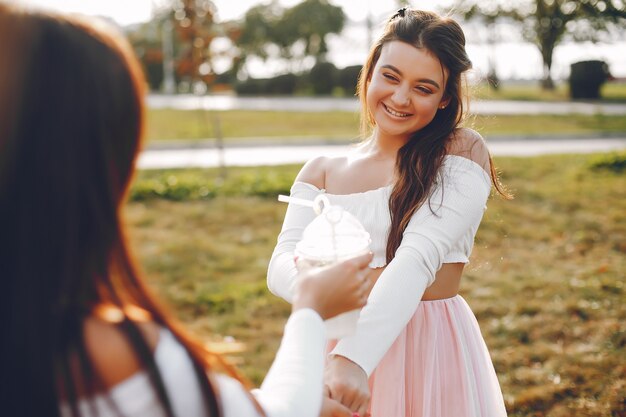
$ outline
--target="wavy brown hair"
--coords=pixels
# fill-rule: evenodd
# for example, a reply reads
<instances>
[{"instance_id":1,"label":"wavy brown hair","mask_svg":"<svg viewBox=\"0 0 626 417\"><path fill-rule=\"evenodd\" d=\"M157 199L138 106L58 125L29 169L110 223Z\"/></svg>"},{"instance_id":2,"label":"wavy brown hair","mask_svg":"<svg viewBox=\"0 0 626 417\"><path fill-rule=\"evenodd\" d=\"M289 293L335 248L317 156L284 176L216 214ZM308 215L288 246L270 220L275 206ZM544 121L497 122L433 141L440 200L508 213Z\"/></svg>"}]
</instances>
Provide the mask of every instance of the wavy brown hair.
<instances>
[{"instance_id":1,"label":"wavy brown hair","mask_svg":"<svg viewBox=\"0 0 626 417\"><path fill-rule=\"evenodd\" d=\"M74 416L78 415L77 399L103 392L105 388L85 346L83 323L97 309L106 304L122 314L116 325L125 336L146 372L166 414L173 417L172 406L149 344L128 312L130 307L137 307L148 313L152 321L170 330L190 354L211 416L220 416L218 396L207 375L207 368L219 364L234 377L236 372L184 332L149 292L129 247L121 214L143 136L145 79L128 42L104 22L19 9L0 2L0 174L0 267L3 285L0 307L1 338L0 365L0 405L9 416L58 416L61 399L69 405Z\"/></svg>"},{"instance_id":2,"label":"wavy brown hair","mask_svg":"<svg viewBox=\"0 0 626 417\"><path fill-rule=\"evenodd\" d=\"M395 168L396 179L389 201L391 224L386 250L387 263L392 260L402 240L402 236L413 214L427 199L434 185L438 180L438 174L450 143L455 137L455 133L464 116L464 73L471 68L472 64L465 50L465 36L460 26L453 19L441 17L435 13L404 8L399 10L387 23L383 33L373 46L359 77L357 91L361 104L361 131L364 136L369 134L375 125L375 121L366 103L367 92L374 68L386 43L393 41L401 41L420 49L426 49L434 55L448 72L448 78L445 85L444 98L450 101L444 109L439 109L431 122L423 128L413 133L408 141L398 152ZM498 179L493 163L490 163L491 177L496 190L504 196L508 196Z\"/></svg>"}]
</instances>

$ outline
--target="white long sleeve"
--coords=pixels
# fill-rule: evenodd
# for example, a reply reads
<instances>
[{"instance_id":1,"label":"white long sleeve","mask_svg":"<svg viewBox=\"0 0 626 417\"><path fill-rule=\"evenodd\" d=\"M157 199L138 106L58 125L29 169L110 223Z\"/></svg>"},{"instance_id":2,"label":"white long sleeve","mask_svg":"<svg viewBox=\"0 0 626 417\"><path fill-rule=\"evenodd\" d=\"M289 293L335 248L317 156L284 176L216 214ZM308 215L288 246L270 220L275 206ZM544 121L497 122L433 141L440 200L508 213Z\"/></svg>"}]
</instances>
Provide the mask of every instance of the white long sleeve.
<instances>
[{"instance_id":1,"label":"white long sleeve","mask_svg":"<svg viewBox=\"0 0 626 417\"><path fill-rule=\"evenodd\" d=\"M260 389L254 390L253 394L268 417L318 417L321 408L322 398L325 338L325 329L319 315L312 310L305 309L293 313L287 323L281 345L274 361ZM227 377L221 376L219 382L224 417L258 417L257 412L243 388L238 382Z\"/></svg>"},{"instance_id":2,"label":"white long sleeve","mask_svg":"<svg viewBox=\"0 0 626 417\"><path fill-rule=\"evenodd\" d=\"M341 340L331 353L346 357L361 366L369 376L414 313L426 288L434 281L436 273L440 268L446 255L455 243L470 230L475 230L482 218L486 201L490 192L490 183L488 175L479 165L466 158L456 156L448 158L443 183L433 192L430 202L435 215L427 203L416 211L404 233L403 238L394 258L388 265L378 280L369 297L367 304L361 313L355 335Z\"/></svg>"},{"instance_id":3,"label":"white long sleeve","mask_svg":"<svg viewBox=\"0 0 626 417\"><path fill-rule=\"evenodd\" d=\"M281 345L274 362L260 389L252 392L268 417L318 417L322 402L322 384L326 335L322 319L314 310L302 309L292 314L287 323ZM203 417L207 415L202 389L197 377L189 354L168 330L162 328L155 354L155 360L159 368L176 416L187 417ZM146 372L140 371L109 390L110 399L103 395L80 399L77 405L82 416L114 417L122 414L129 417L162 417L166 415ZM260 417L250 396L239 382L225 375L215 375L223 417ZM72 414L69 405L63 402L60 409L61 416L68 417ZM111 398L117 408L112 407Z\"/></svg>"},{"instance_id":4,"label":"white long sleeve","mask_svg":"<svg viewBox=\"0 0 626 417\"><path fill-rule=\"evenodd\" d=\"M268 267L267 280L268 288L273 294L281 297L290 303L293 303L293 293L297 275L297 271L294 259L294 251L296 244L302 237L303 232L306 227L316 216L312 208L289 203L281 231L278 237L278 242L273 253ZM293 186L291 192L291 196L311 201L322 191L311 188Z\"/></svg>"}]
</instances>

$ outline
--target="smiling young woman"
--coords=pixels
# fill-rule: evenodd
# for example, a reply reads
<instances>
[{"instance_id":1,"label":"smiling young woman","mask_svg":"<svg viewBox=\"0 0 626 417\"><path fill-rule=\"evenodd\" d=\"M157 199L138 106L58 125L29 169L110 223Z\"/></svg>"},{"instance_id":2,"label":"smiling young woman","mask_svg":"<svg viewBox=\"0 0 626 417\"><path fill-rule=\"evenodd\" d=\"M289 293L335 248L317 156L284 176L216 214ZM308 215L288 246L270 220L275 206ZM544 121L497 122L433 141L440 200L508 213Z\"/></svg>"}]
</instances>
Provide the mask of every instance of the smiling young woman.
<instances>
[{"instance_id":1,"label":"smiling young woman","mask_svg":"<svg viewBox=\"0 0 626 417\"><path fill-rule=\"evenodd\" d=\"M495 371L474 315L458 292L464 267L469 261L474 239L492 187L509 199L499 182L484 140L473 130L459 127L464 116L462 80L471 63L465 51L465 36L456 21L429 12L401 9L390 19L382 36L373 46L359 78L362 127L366 140L346 155L332 158L316 157L304 165L291 190L292 196L311 200L323 192L333 204L341 205L361 221L371 235L374 258L371 264L377 281L361 314L355 335L330 343L325 375L326 393L362 416L369 412L374 417L501 417L507 415ZM269 266L268 285L271 291L289 301L296 274L293 251L305 227L312 219L311 210L290 205Z\"/></svg>"},{"instance_id":2,"label":"smiling young woman","mask_svg":"<svg viewBox=\"0 0 626 417\"><path fill-rule=\"evenodd\" d=\"M391 41L383 46L380 57L375 66L372 73L366 96L366 104L376 122L378 141L388 141L397 140L403 145L409 138L412 133L421 129L431 122L439 108L445 106L449 100L444 94L443 86L447 75L447 70L443 68L439 60L427 50L416 48L402 41ZM420 66L412 66L412 62L419 62Z\"/></svg>"}]
</instances>

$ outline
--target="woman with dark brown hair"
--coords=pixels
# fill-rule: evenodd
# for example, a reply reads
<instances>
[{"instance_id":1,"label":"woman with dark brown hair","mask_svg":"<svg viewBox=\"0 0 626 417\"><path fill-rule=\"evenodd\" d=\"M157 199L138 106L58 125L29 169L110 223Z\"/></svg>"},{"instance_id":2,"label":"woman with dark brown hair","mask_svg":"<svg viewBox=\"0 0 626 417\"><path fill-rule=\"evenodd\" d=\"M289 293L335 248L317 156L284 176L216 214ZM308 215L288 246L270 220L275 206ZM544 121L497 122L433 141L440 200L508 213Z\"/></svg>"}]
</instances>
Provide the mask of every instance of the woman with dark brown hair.
<instances>
[{"instance_id":1,"label":"woman with dark brown hair","mask_svg":"<svg viewBox=\"0 0 626 417\"><path fill-rule=\"evenodd\" d=\"M321 408L325 334L322 320L363 305L371 287L367 266L372 256L366 255L302 277L280 351L261 389L253 396L244 389L236 371L185 332L162 308L148 291L129 248L122 219L124 205L143 134L145 82L138 63L126 41L107 25L96 20L23 10L0 2L0 241L0 269L2 276L0 376L0 406L4 416L152 416L209 417L282 416L318 416ZM350 416L350 412L338 403L324 400L323 415ZM220 375L210 369L220 369L231 376Z\"/></svg>"},{"instance_id":2,"label":"woman with dark brown hair","mask_svg":"<svg viewBox=\"0 0 626 417\"><path fill-rule=\"evenodd\" d=\"M468 263L474 240L492 186L505 197L509 197L500 184L485 143L477 132L459 126L463 118L463 75L472 66L465 50L465 37L457 22L433 13L403 8L390 18L382 35L373 46L359 78L358 93L361 103L362 126L367 139L346 156L333 158L319 157L308 162L301 170L291 190L292 196L311 200L323 192L332 204L342 206L359 219L371 235L374 258L372 264L377 281L360 316L355 335L331 343L325 374L326 393L362 416L369 412L374 417L499 417L506 415L502 394L491 360L473 313L458 292L464 266ZM293 251L311 217L310 211L290 204L268 271L268 286L276 294L290 301L292 283L297 282Z\"/></svg>"}]
</instances>

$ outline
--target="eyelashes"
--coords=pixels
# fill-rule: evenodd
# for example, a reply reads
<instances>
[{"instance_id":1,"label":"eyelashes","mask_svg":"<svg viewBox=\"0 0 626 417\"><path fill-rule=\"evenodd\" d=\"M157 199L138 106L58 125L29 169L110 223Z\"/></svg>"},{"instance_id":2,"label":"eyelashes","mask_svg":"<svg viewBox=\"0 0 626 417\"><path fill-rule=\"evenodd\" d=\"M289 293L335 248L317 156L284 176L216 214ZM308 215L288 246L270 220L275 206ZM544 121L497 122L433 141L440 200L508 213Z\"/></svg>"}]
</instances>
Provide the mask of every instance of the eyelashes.
<instances>
[{"instance_id":1,"label":"eyelashes","mask_svg":"<svg viewBox=\"0 0 626 417\"><path fill-rule=\"evenodd\" d=\"M429 94L427 95L433 94L433 91L426 87L422 86L418 86L414 87L414 90L423 94ZM389 81L390 81L394 83L398 83L400 81L399 80L396 76L389 73L382 73L383 77Z\"/></svg>"}]
</instances>

